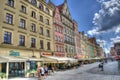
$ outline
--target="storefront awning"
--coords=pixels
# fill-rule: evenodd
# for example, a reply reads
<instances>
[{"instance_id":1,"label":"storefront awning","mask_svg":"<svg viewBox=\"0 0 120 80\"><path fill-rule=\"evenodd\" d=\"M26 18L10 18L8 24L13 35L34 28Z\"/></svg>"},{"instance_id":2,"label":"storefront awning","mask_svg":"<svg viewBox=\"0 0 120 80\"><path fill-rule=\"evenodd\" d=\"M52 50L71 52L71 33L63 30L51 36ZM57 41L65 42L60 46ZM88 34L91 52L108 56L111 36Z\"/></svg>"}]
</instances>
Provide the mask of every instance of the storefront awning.
<instances>
[{"instance_id":1,"label":"storefront awning","mask_svg":"<svg viewBox=\"0 0 120 80\"><path fill-rule=\"evenodd\" d=\"M31 57L22 57L24 58L28 61L41 61L42 63L43 59L39 58Z\"/></svg>"},{"instance_id":2,"label":"storefront awning","mask_svg":"<svg viewBox=\"0 0 120 80\"><path fill-rule=\"evenodd\" d=\"M2 58L6 60L6 62L24 62L28 60L20 57L8 56L1 56L0 58Z\"/></svg>"},{"instance_id":3,"label":"storefront awning","mask_svg":"<svg viewBox=\"0 0 120 80\"><path fill-rule=\"evenodd\" d=\"M8 60L0 57L0 63L6 63Z\"/></svg>"},{"instance_id":4,"label":"storefront awning","mask_svg":"<svg viewBox=\"0 0 120 80\"><path fill-rule=\"evenodd\" d=\"M49 56L43 56L50 59L54 59L53 60L58 62L56 63L61 63L72 62L72 63L77 62L77 60L72 58L62 57Z\"/></svg>"},{"instance_id":5,"label":"storefront awning","mask_svg":"<svg viewBox=\"0 0 120 80\"><path fill-rule=\"evenodd\" d=\"M72 58L64 57L63 60L69 61L71 63L75 63L79 60Z\"/></svg>"},{"instance_id":6,"label":"storefront awning","mask_svg":"<svg viewBox=\"0 0 120 80\"><path fill-rule=\"evenodd\" d=\"M74 57L77 59L83 58L83 55L82 54L78 54Z\"/></svg>"}]
</instances>

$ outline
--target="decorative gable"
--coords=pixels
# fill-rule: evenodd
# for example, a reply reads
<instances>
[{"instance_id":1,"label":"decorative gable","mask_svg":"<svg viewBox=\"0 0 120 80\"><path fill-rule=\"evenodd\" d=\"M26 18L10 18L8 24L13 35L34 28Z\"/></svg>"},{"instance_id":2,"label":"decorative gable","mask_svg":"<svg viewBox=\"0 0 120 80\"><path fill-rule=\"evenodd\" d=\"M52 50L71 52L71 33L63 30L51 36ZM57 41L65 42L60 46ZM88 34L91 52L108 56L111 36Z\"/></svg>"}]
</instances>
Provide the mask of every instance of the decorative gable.
<instances>
[{"instance_id":1,"label":"decorative gable","mask_svg":"<svg viewBox=\"0 0 120 80\"><path fill-rule=\"evenodd\" d=\"M54 22L56 22L60 24L61 25L62 24L60 14L59 10L56 6L54 14Z\"/></svg>"},{"instance_id":2,"label":"decorative gable","mask_svg":"<svg viewBox=\"0 0 120 80\"><path fill-rule=\"evenodd\" d=\"M64 2L64 4L62 8L62 14L68 18L71 19L71 16L66 2Z\"/></svg>"}]
</instances>

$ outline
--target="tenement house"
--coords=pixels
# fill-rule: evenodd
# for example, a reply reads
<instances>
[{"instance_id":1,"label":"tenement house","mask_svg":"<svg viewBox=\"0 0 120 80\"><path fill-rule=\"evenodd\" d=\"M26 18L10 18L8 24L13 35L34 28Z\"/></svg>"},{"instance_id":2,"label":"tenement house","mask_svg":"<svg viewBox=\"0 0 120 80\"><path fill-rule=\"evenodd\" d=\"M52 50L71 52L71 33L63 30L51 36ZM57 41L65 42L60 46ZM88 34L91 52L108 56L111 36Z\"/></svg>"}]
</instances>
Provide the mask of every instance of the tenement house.
<instances>
[{"instance_id":1,"label":"tenement house","mask_svg":"<svg viewBox=\"0 0 120 80\"><path fill-rule=\"evenodd\" d=\"M22 76L22 74L24 74L27 69L36 69L39 64L40 66L41 61L40 57L42 54L46 55L50 55L53 51L54 49L52 43L53 45L53 35L52 31L53 17L53 10L46 4L45 0L0 0L0 56L1 60L3 60L0 64L0 71L5 73L10 76L18 76L20 71Z\"/></svg>"}]
</instances>

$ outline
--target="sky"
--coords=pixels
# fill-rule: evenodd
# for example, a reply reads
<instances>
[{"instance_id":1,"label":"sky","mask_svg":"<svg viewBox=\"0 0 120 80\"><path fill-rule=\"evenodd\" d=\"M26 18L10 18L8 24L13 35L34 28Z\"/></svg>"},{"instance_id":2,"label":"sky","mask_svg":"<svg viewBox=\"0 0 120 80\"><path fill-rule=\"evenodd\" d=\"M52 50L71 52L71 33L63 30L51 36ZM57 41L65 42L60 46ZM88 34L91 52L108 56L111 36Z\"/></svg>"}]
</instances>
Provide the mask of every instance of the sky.
<instances>
[{"instance_id":1,"label":"sky","mask_svg":"<svg viewBox=\"0 0 120 80\"><path fill-rule=\"evenodd\" d=\"M68 7L71 15L72 19L76 20L78 24L78 31L82 32L83 30L87 36L92 37L96 37L97 42L101 44L101 47L103 47L105 52L108 53L109 53L110 47L113 47L113 44L116 42L120 42L120 0L67 0ZM51 0L55 5L59 5L63 3L65 1L63 0Z\"/></svg>"}]
</instances>

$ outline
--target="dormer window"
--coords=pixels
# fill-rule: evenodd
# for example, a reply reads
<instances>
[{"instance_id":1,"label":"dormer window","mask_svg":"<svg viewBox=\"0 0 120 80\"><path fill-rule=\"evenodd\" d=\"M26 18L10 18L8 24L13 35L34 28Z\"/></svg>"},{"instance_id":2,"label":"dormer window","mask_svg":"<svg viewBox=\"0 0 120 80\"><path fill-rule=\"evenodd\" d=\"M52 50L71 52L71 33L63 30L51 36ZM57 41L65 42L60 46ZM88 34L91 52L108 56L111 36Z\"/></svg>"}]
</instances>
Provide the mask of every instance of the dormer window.
<instances>
[{"instance_id":1,"label":"dormer window","mask_svg":"<svg viewBox=\"0 0 120 80\"><path fill-rule=\"evenodd\" d=\"M29 0L29 1L32 5L37 6L37 1L35 0Z\"/></svg>"},{"instance_id":2,"label":"dormer window","mask_svg":"<svg viewBox=\"0 0 120 80\"><path fill-rule=\"evenodd\" d=\"M39 4L39 9L43 11L44 9L43 5L41 4Z\"/></svg>"},{"instance_id":3,"label":"dormer window","mask_svg":"<svg viewBox=\"0 0 120 80\"><path fill-rule=\"evenodd\" d=\"M49 13L49 9L47 7L46 10L45 10L48 15Z\"/></svg>"}]
</instances>

